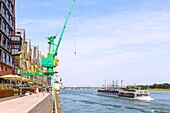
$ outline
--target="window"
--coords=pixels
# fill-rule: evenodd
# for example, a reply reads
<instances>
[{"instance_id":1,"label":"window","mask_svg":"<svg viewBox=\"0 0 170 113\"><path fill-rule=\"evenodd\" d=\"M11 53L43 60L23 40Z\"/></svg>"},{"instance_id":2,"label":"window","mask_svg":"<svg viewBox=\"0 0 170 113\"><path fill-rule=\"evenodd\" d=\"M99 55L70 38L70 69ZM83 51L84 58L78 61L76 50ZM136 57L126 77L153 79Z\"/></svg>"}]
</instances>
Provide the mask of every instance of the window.
<instances>
[{"instance_id":1,"label":"window","mask_svg":"<svg viewBox=\"0 0 170 113\"><path fill-rule=\"evenodd\" d=\"M10 13L13 13L13 7L11 3L10 6Z\"/></svg>"},{"instance_id":2,"label":"window","mask_svg":"<svg viewBox=\"0 0 170 113\"><path fill-rule=\"evenodd\" d=\"M10 43L11 42L7 41L7 46L8 52L10 49Z\"/></svg>"},{"instance_id":3,"label":"window","mask_svg":"<svg viewBox=\"0 0 170 113\"><path fill-rule=\"evenodd\" d=\"M34 47L33 57L36 58L36 47Z\"/></svg>"},{"instance_id":4,"label":"window","mask_svg":"<svg viewBox=\"0 0 170 113\"><path fill-rule=\"evenodd\" d=\"M9 65L11 65L11 56L9 56Z\"/></svg>"},{"instance_id":5,"label":"window","mask_svg":"<svg viewBox=\"0 0 170 113\"><path fill-rule=\"evenodd\" d=\"M11 47L13 50L14 46L14 43L11 43Z\"/></svg>"},{"instance_id":6,"label":"window","mask_svg":"<svg viewBox=\"0 0 170 113\"><path fill-rule=\"evenodd\" d=\"M1 46L1 42L2 38L1 37L2 35L0 33L0 44Z\"/></svg>"},{"instance_id":7,"label":"window","mask_svg":"<svg viewBox=\"0 0 170 113\"><path fill-rule=\"evenodd\" d=\"M4 18L6 15L6 10L4 6L2 9L2 14Z\"/></svg>"},{"instance_id":8,"label":"window","mask_svg":"<svg viewBox=\"0 0 170 113\"><path fill-rule=\"evenodd\" d=\"M15 60L15 66L19 66L19 64L18 60Z\"/></svg>"},{"instance_id":9,"label":"window","mask_svg":"<svg viewBox=\"0 0 170 113\"><path fill-rule=\"evenodd\" d=\"M22 69L25 70L26 70L26 66L24 65L22 65Z\"/></svg>"},{"instance_id":10,"label":"window","mask_svg":"<svg viewBox=\"0 0 170 113\"><path fill-rule=\"evenodd\" d=\"M20 47L19 43L15 43L15 47L13 47L18 49Z\"/></svg>"},{"instance_id":11,"label":"window","mask_svg":"<svg viewBox=\"0 0 170 113\"><path fill-rule=\"evenodd\" d=\"M6 32L6 25L4 21L3 20L2 27L2 31L5 32Z\"/></svg>"},{"instance_id":12,"label":"window","mask_svg":"<svg viewBox=\"0 0 170 113\"><path fill-rule=\"evenodd\" d=\"M4 70L3 69L3 66L0 66L0 71Z\"/></svg>"},{"instance_id":13,"label":"window","mask_svg":"<svg viewBox=\"0 0 170 113\"><path fill-rule=\"evenodd\" d=\"M7 56L7 65L10 65L10 56L9 55L5 55Z\"/></svg>"},{"instance_id":14,"label":"window","mask_svg":"<svg viewBox=\"0 0 170 113\"><path fill-rule=\"evenodd\" d=\"M6 3L6 0L3 0L4 3Z\"/></svg>"},{"instance_id":15,"label":"window","mask_svg":"<svg viewBox=\"0 0 170 113\"><path fill-rule=\"evenodd\" d=\"M10 66L14 66L12 64L13 60L11 56L10 58Z\"/></svg>"},{"instance_id":16,"label":"window","mask_svg":"<svg viewBox=\"0 0 170 113\"><path fill-rule=\"evenodd\" d=\"M0 17L0 27L2 24L1 24L1 17ZM1 6L0 6L0 9L1 9ZM1 4L0 4L1 5Z\"/></svg>"},{"instance_id":17,"label":"window","mask_svg":"<svg viewBox=\"0 0 170 113\"><path fill-rule=\"evenodd\" d=\"M7 20L9 24L10 22L10 15L11 14L7 13Z\"/></svg>"},{"instance_id":18,"label":"window","mask_svg":"<svg viewBox=\"0 0 170 113\"><path fill-rule=\"evenodd\" d=\"M13 26L13 22L12 18L10 18L10 22L11 28Z\"/></svg>"},{"instance_id":19,"label":"window","mask_svg":"<svg viewBox=\"0 0 170 113\"><path fill-rule=\"evenodd\" d=\"M0 48L0 62L2 58L1 54L2 56L2 50Z\"/></svg>"},{"instance_id":20,"label":"window","mask_svg":"<svg viewBox=\"0 0 170 113\"><path fill-rule=\"evenodd\" d=\"M6 63L6 54L3 50L2 53L2 62Z\"/></svg>"},{"instance_id":21,"label":"window","mask_svg":"<svg viewBox=\"0 0 170 113\"><path fill-rule=\"evenodd\" d=\"M2 47L3 46L5 49L6 47L6 38L4 36L3 41Z\"/></svg>"},{"instance_id":22,"label":"window","mask_svg":"<svg viewBox=\"0 0 170 113\"><path fill-rule=\"evenodd\" d=\"M22 34L20 32L16 32L16 34Z\"/></svg>"},{"instance_id":23,"label":"window","mask_svg":"<svg viewBox=\"0 0 170 113\"><path fill-rule=\"evenodd\" d=\"M6 30L7 30L7 35L10 36L10 28L8 26Z\"/></svg>"},{"instance_id":24,"label":"window","mask_svg":"<svg viewBox=\"0 0 170 113\"><path fill-rule=\"evenodd\" d=\"M6 0L8 8L9 6L10 8L10 1L8 0Z\"/></svg>"},{"instance_id":25,"label":"window","mask_svg":"<svg viewBox=\"0 0 170 113\"><path fill-rule=\"evenodd\" d=\"M18 68L15 68L15 73L18 74Z\"/></svg>"}]
</instances>

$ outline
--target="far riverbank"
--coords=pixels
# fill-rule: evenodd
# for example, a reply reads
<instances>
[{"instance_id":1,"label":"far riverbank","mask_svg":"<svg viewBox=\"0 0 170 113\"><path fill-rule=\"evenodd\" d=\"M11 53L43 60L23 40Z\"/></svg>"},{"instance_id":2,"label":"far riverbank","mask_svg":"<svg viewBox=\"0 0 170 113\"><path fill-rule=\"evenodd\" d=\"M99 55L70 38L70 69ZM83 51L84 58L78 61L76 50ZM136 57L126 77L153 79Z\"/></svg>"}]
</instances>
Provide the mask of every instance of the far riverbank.
<instances>
[{"instance_id":1,"label":"far riverbank","mask_svg":"<svg viewBox=\"0 0 170 113\"><path fill-rule=\"evenodd\" d=\"M170 89L166 89L154 88L155 89L151 88L145 89L148 91L152 91L165 92L170 92Z\"/></svg>"}]
</instances>

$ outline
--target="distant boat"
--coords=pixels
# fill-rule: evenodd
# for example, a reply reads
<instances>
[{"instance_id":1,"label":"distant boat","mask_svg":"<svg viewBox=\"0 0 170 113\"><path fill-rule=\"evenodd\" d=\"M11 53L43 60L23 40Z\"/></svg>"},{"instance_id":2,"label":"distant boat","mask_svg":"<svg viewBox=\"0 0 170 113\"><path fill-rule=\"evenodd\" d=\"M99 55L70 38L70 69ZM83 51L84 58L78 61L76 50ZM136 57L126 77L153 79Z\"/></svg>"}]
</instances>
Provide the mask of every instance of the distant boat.
<instances>
[{"instance_id":1,"label":"distant boat","mask_svg":"<svg viewBox=\"0 0 170 113\"><path fill-rule=\"evenodd\" d=\"M126 89L116 88L105 88L103 89L99 89L98 92L100 95L105 95L109 96L122 97L134 99L141 100L145 100L149 101L154 99L153 98L152 99L148 92L140 90L130 89L128 89L124 90Z\"/></svg>"}]
</instances>

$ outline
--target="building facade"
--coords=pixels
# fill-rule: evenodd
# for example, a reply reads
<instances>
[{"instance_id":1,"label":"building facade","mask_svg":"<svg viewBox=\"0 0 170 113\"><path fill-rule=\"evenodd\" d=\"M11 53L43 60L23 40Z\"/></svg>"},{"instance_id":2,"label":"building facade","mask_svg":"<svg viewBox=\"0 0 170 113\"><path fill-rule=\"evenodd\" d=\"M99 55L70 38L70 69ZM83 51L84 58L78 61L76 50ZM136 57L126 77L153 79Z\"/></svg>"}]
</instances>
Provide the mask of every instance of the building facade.
<instances>
[{"instance_id":1,"label":"building facade","mask_svg":"<svg viewBox=\"0 0 170 113\"><path fill-rule=\"evenodd\" d=\"M25 39L25 30L23 29L16 29L15 33L15 37L14 35L11 42L11 48L12 52L11 50L13 56L14 62L15 60L14 67L14 74L20 74L21 63L21 59L19 59L23 56L25 56L23 48L24 46L26 50L26 47L24 45L25 41L24 43ZM22 67L26 67L24 65L26 64L23 64Z\"/></svg>"},{"instance_id":2,"label":"building facade","mask_svg":"<svg viewBox=\"0 0 170 113\"><path fill-rule=\"evenodd\" d=\"M14 63L11 52L11 40L15 34L15 0L0 0L0 75L4 75L11 74L14 72Z\"/></svg>"},{"instance_id":3,"label":"building facade","mask_svg":"<svg viewBox=\"0 0 170 113\"><path fill-rule=\"evenodd\" d=\"M21 52L22 47L21 49L22 45L22 37L19 35L14 35L16 36L12 36L11 45L11 52L13 57L14 65L14 74L19 74L20 66L20 56L19 52Z\"/></svg>"},{"instance_id":4,"label":"building facade","mask_svg":"<svg viewBox=\"0 0 170 113\"><path fill-rule=\"evenodd\" d=\"M37 45L33 45L31 46L32 50L32 60L33 66L32 64L33 68L32 72L36 72L34 73L38 72L42 72L41 61L41 52L39 50L39 46ZM36 84L43 85L45 85L46 84L45 79L46 81L46 77L44 76L39 77L41 76L36 76L35 75L34 80L36 80Z\"/></svg>"}]
</instances>

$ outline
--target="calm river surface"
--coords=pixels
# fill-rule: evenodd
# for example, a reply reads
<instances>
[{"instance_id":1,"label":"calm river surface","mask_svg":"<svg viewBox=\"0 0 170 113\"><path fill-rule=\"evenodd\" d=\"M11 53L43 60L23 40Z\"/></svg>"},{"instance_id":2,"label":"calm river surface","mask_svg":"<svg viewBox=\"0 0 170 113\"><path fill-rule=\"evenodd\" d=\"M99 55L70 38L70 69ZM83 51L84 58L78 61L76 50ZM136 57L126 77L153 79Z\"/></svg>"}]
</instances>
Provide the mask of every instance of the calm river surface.
<instances>
[{"instance_id":1,"label":"calm river surface","mask_svg":"<svg viewBox=\"0 0 170 113\"><path fill-rule=\"evenodd\" d=\"M144 101L135 100L119 98L115 97L101 96L97 94L97 90L95 89L82 89L84 90L76 89L65 89L60 92L61 107L63 112L66 113L170 113L170 92L149 92L152 98L154 98L154 100L148 102Z\"/></svg>"}]
</instances>

